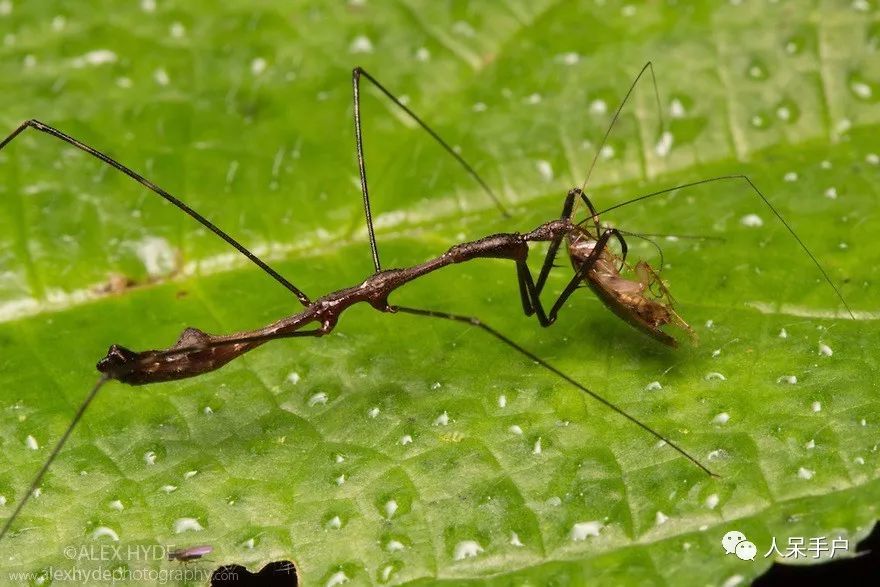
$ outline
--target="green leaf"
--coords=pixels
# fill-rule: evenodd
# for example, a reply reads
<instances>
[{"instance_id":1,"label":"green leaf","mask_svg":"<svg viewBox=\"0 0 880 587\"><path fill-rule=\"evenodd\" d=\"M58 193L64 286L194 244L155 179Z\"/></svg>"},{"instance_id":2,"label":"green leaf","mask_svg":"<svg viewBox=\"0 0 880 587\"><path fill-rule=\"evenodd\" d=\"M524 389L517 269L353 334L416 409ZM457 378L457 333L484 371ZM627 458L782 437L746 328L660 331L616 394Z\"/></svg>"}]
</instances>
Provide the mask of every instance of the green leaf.
<instances>
[{"instance_id":1,"label":"green leaf","mask_svg":"<svg viewBox=\"0 0 880 587\"><path fill-rule=\"evenodd\" d=\"M566 190L580 183L613 109L644 61L654 60L671 150L665 153L651 84L638 87L591 179L590 196L600 209L658 189L723 174L746 173L768 196L827 270L856 315L854 322L795 240L741 180L722 181L617 209L602 218L629 231L724 238L659 240L677 310L699 332L700 345L670 350L625 325L584 289L572 297L552 329L521 316L513 266L492 259L448 268L401 289L393 302L476 316L682 446L721 476L713 479L656 439L474 326L352 307L329 337L274 342L203 378L143 387L109 384L98 397L0 547L5 569L44 576L52 569L184 572L201 583L215 564L238 562L255 570L270 560L293 559L308 584L494 581L532 581L539 584L740 583L765 571L772 537L784 552L791 537L847 538L851 554L878 516L877 401L877 217L880 25L872 5L827 2L630 4L485 3L224 3L223 7L145 1L124 6L1 2L0 123L10 131L23 119L36 117L114 156L186 201L273 264L312 297L362 281L371 271L353 151L349 69L360 63L401 96L466 156L515 213L506 220L452 159L369 88L364 91L366 153L383 266L405 266L436 256L456 242L502 231L526 231L558 215ZM218 334L254 328L301 309L292 296L211 234L122 175L30 129L0 152L0 380L3 392L0 432L0 509L11 512L97 377L92 366L111 342L139 349L167 347L186 325ZM184 568L133 548L212 544L212 558ZM738 529L759 547L755 562L723 554L721 537ZM631 236L631 257L660 261L652 244ZM571 276L562 258L549 287L557 293Z\"/></svg>"}]
</instances>

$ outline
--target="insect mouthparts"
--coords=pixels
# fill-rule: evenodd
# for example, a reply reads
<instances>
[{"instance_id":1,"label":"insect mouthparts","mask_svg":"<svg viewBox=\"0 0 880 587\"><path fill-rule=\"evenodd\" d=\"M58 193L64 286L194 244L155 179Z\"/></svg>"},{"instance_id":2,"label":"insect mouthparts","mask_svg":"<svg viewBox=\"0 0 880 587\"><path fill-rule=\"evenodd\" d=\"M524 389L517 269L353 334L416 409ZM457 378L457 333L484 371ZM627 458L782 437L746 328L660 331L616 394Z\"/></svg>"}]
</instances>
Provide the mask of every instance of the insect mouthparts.
<instances>
[{"instance_id":1,"label":"insect mouthparts","mask_svg":"<svg viewBox=\"0 0 880 587\"><path fill-rule=\"evenodd\" d=\"M130 364L138 358L138 354L124 347L115 344L110 346L105 357L98 361L96 368L101 372L112 378L116 378L122 375L129 370Z\"/></svg>"}]
</instances>

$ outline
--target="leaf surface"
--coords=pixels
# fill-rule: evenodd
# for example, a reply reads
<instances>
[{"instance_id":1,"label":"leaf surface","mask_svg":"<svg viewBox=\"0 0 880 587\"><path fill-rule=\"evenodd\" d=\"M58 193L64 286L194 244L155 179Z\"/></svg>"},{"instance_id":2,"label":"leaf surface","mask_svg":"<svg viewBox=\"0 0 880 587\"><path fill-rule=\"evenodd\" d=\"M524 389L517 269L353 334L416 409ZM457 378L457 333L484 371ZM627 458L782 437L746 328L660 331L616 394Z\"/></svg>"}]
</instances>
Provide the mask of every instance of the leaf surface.
<instances>
[{"instance_id":1,"label":"leaf surface","mask_svg":"<svg viewBox=\"0 0 880 587\"><path fill-rule=\"evenodd\" d=\"M579 184L614 107L645 60L654 59L665 126L661 126L650 84L639 86L600 159L588 191L600 210L640 194L716 175L745 172L765 192L823 265L859 319L849 321L835 293L771 211L740 180L718 182L615 210L602 219L631 232L707 236L713 239L660 238L666 278L681 313L699 333L699 346L668 350L626 326L583 289L568 302L558 323L546 331L521 315L512 267L496 260L448 268L400 291L393 302L475 315L678 443L721 476L710 478L654 438L476 328L437 320L352 308L330 337L272 343L213 374L183 382L135 388L107 385L0 547L7 570L41 574L52 568L177 569L155 558L68 556L65 546L127 545L213 545L218 564L294 559L308 584L483 581L736 584L761 574L773 536L784 552L790 537L847 537L852 548L878 518L877 425L877 217L880 25L871 7L823 2L653 4L522 2L474 6L470 3L224 3L224 7L148 1L85 11L66 4L0 2L6 34L0 52L0 122L11 131L23 118L40 118L128 163L229 231L314 297L362 281L371 270L353 153L349 75L354 64L366 67L455 144L515 213L505 220L453 160L370 90L364 92L366 153L383 266L417 264L458 242L494 232L530 229L558 214L566 189ZM300 309L293 297L199 226L124 177L31 129L0 153L0 375L2 398L0 494L11 512L96 377L92 366L111 342L141 349L167 347L187 325L219 333L254 328ZM740 530L759 547L754 563L723 554L720 541L728 530ZM632 236L630 255L660 262L652 244ZM571 276L562 258L549 284L557 293ZM115 274L138 284L120 293L103 293Z\"/></svg>"}]
</instances>

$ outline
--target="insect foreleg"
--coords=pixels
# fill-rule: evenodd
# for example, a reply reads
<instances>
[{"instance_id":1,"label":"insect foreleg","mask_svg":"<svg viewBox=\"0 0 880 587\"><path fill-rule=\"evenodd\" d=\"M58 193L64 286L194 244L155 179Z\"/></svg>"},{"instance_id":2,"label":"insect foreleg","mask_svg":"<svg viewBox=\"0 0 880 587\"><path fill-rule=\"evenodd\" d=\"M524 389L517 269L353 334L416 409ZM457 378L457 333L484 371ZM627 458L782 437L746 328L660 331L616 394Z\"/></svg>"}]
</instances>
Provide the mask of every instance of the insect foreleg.
<instances>
[{"instance_id":1,"label":"insect foreleg","mask_svg":"<svg viewBox=\"0 0 880 587\"><path fill-rule=\"evenodd\" d=\"M579 267L570 281L552 307L548 315L548 320L551 325L555 321L559 311L569 297L579 286L600 257L606 247L608 242L612 236L618 239L623 249L625 256L626 250L626 243L619 231L613 228L609 228L600 235L591 253Z\"/></svg>"},{"instance_id":2,"label":"insect foreleg","mask_svg":"<svg viewBox=\"0 0 880 587\"><path fill-rule=\"evenodd\" d=\"M72 137L53 127L31 118L20 125L0 143L0 151L26 129L32 128L58 139L94 157L136 181L173 205L210 230L229 244L294 294L305 307L311 303L308 296L266 263L217 226L180 200L148 179L100 151Z\"/></svg>"}]
</instances>

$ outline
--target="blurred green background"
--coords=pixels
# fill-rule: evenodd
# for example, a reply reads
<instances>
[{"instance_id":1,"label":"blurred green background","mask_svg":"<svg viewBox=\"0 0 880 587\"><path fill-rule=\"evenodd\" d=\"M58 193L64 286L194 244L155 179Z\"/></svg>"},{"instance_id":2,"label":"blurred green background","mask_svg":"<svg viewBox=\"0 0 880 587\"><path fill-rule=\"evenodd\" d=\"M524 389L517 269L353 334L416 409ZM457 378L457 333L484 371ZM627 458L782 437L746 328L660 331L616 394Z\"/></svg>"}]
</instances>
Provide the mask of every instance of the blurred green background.
<instances>
[{"instance_id":1,"label":"blurred green background","mask_svg":"<svg viewBox=\"0 0 880 587\"><path fill-rule=\"evenodd\" d=\"M878 246L880 27L876 3L867 1L585 2L193 2L59 3L0 0L0 125L10 131L25 118L39 118L111 154L174 193L267 259L312 297L361 281L371 270L354 159L350 70L361 64L422 115L468 159L515 213L505 220L453 160L370 90L364 92L366 148L380 248L386 268L419 262L464 239L504 230L525 231L558 214L566 189L579 183L614 108L643 63L654 60L671 150L663 148L652 87L640 85L613 134L588 190L600 209L649 191L724 173L747 173L766 192L825 266L860 319L843 321L840 302L790 236L743 184L722 182L618 210L602 219L631 231L723 237L724 241L663 240L664 276L702 343L672 351L629 329L585 291L571 299L557 325L544 331L520 314L512 266L488 261L447 269L399 293L398 302L477 315L678 442L722 475L712 479L619 417L472 328L354 308L327 339L278 342L202 379L138 388L107 386L0 548L5 568L45 577L49 568L173 568L159 560L69 560L63 550L70 545L212 544L216 564L295 560L307 584L494 581L500 584L742 584L768 568L770 537L848 537L852 546L877 520L878 479L876 378ZM29 131L0 153L0 510L11 511L96 377L92 366L112 342L139 349L167 347L187 324L218 333L253 328L299 309L295 299L195 223L125 178L46 136ZM756 562L725 555L719 540L731 529L743 531L759 548ZM140 286L112 296L104 291L115 274ZM636 239L632 254L658 262L655 249ZM563 267L550 282L557 291L568 277Z\"/></svg>"}]
</instances>

